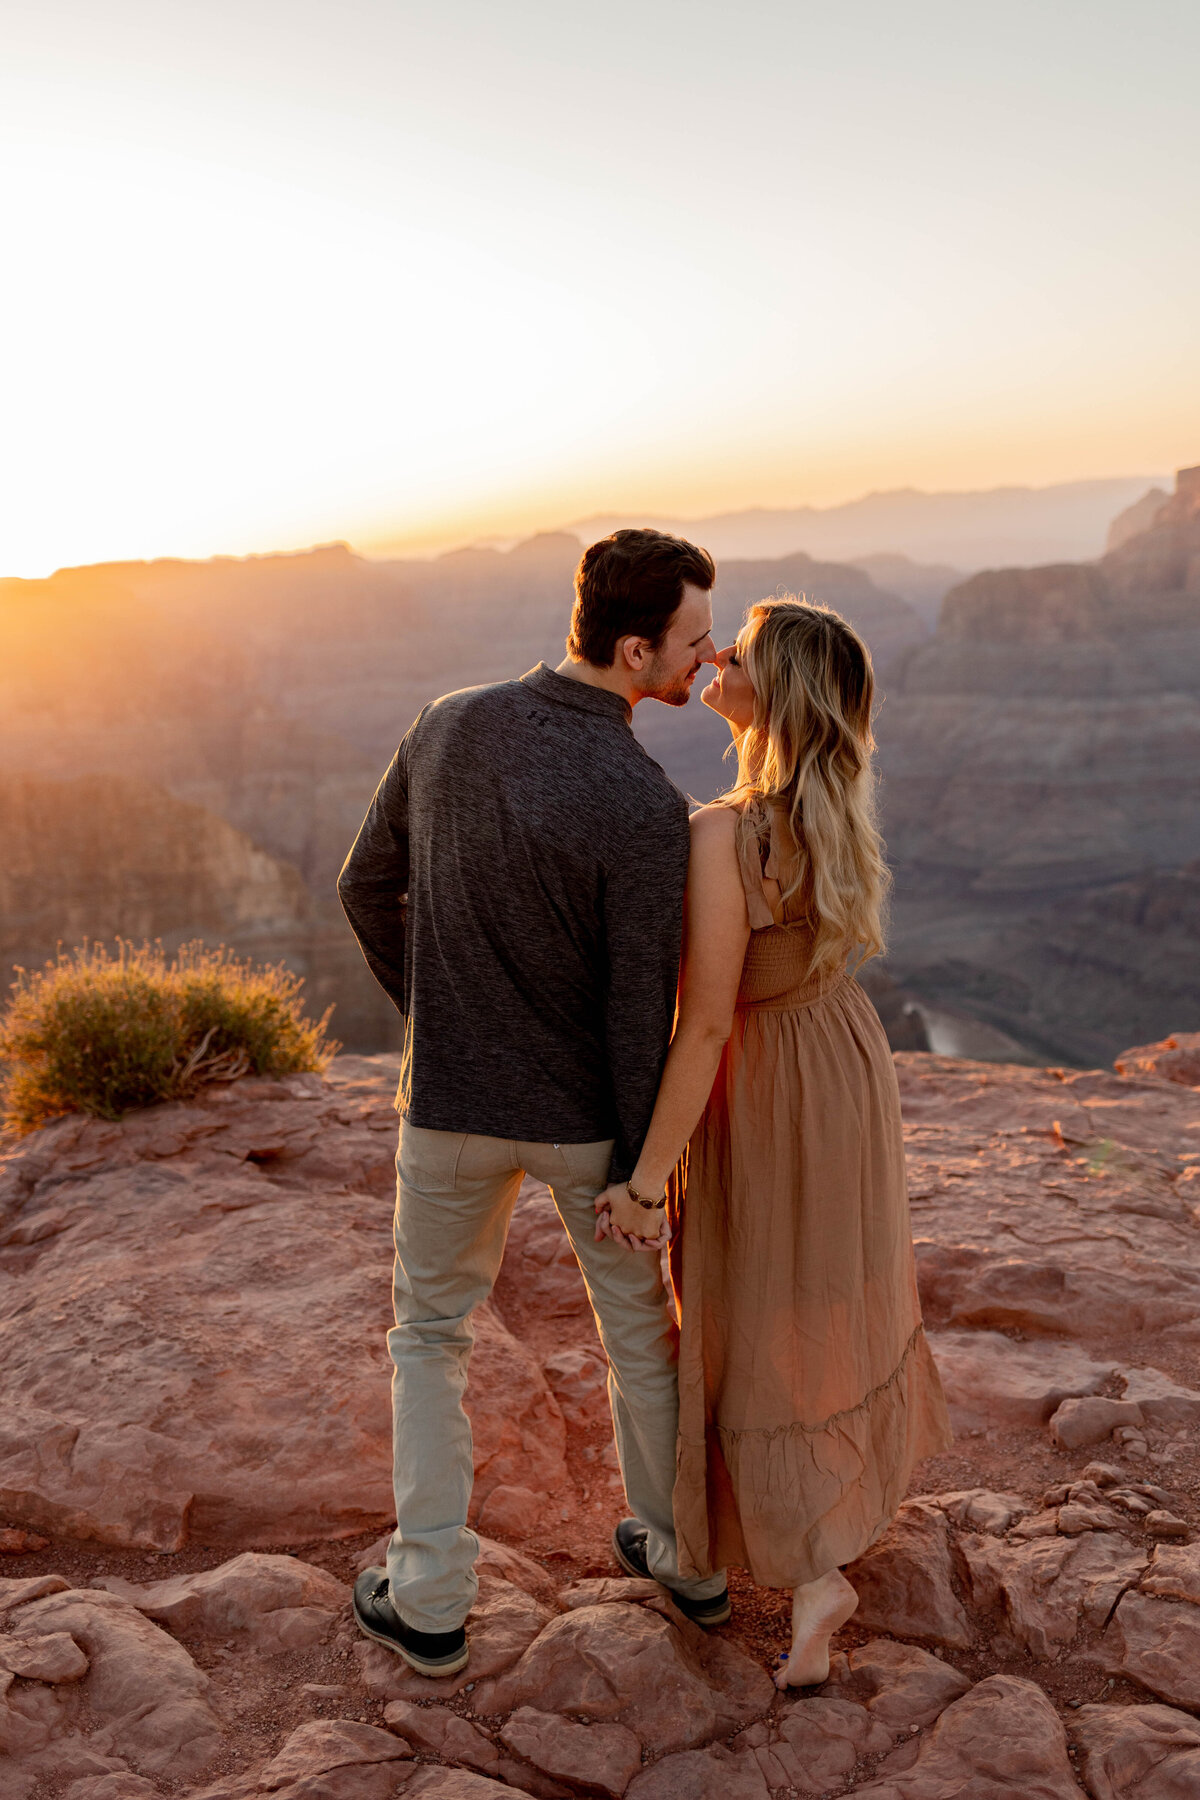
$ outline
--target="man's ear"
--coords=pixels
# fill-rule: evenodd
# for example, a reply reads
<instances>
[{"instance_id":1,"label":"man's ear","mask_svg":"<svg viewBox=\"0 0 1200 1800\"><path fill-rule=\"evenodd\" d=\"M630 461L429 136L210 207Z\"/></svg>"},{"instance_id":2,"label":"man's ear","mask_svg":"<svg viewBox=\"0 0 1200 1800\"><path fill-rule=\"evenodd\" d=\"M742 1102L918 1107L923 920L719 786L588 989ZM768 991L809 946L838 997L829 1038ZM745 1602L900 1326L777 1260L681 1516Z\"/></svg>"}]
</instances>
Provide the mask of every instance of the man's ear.
<instances>
[{"instance_id":1,"label":"man's ear","mask_svg":"<svg viewBox=\"0 0 1200 1800\"><path fill-rule=\"evenodd\" d=\"M641 672L645 667L651 654L646 640L636 637L627 637L618 643L617 654L627 668L635 672Z\"/></svg>"}]
</instances>

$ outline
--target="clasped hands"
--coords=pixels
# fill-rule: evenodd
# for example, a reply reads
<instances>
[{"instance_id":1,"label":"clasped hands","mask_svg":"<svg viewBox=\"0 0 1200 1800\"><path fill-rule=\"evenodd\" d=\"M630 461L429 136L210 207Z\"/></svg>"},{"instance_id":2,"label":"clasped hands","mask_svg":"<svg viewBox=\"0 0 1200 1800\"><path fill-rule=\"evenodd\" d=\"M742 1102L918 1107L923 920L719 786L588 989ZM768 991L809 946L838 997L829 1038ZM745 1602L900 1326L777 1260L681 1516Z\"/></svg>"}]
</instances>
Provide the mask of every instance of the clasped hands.
<instances>
[{"instance_id":1,"label":"clasped hands","mask_svg":"<svg viewBox=\"0 0 1200 1800\"><path fill-rule=\"evenodd\" d=\"M669 1243L670 1233L665 1209L647 1209L631 1198L624 1182L610 1184L595 1200L596 1220L595 1240L599 1242L606 1236L629 1250L659 1252Z\"/></svg>"}]
</instances>

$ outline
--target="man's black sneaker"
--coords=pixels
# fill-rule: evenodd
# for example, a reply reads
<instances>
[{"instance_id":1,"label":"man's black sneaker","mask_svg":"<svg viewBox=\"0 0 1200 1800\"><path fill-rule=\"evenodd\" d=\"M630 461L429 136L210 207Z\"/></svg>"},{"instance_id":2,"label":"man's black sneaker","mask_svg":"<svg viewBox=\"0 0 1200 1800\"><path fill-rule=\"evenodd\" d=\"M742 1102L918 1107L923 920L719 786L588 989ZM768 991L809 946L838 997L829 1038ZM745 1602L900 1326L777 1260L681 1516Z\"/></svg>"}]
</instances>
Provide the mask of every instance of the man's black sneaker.
<instances>
[{"instance_id":1,"label":"man's black sneaker","mask_svg":"<svg viewBox=\"0 0 1200 1800\"><path fill-rule=\"evenodd\" d=\"M614 1531L612 1545L617 1560L626 1573L635 1578L657 1580L649 1571L647 1552L648 1529L635 1519L627 1519L620 1522ZM732 1614L727 1587L708 1599L693 1599L668 1586L667 1590L674 1605L688 1618L707 1630L727 1622Z\"/></svg>"},{"instance_id":2,"label":"man's black sneaker","mask_svg":"<svg viewBox=\"0 0 1200 1800\"><path fill-rule=\"evenodd\" d=\"M415 1670L428 1677L446 1677L461 1671L468 1663L469 1651L464 1627L438 1633L423 1632L405 1624L391 1603L386 1570L381 1567L369 1567L356 1580L353 1593L353 1612L359 1628L366 1636L399 1654Z\"/></svg>"}]
</instances>

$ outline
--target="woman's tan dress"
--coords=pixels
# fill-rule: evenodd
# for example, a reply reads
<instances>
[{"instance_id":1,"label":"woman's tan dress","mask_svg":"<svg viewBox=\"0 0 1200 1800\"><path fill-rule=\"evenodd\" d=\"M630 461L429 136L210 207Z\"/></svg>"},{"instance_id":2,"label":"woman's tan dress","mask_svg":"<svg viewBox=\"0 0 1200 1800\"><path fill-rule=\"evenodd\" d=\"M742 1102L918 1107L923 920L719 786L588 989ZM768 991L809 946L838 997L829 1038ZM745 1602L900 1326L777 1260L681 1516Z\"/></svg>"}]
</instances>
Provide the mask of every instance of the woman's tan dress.
<instances>
[{"instance_id":1,"label":"woman's tan dress","mask_svg":"<svg viewBox=\"0 0 1200 1800\"><path fill-rule=\"evenodd\" d=\"M673 1222L672 1271L681 1314L679 1447L674 1503L681 1573L689 1577L741 1565L763 1586L795 1587L857 1558L880 1533L904 1498L913 1465L951 1442L943 1393L921 1323L909 1222L898 1088L887 1040L871 1002L844 971L811 979L812 930L793 901L777 925L763 889L763 874L778 878L783 852L777 815L765 869L753 837L738 831L752 932L742 972L734 1024L707 1106L688 1148L681 1216Z\"/></svg>"}]
</instances>

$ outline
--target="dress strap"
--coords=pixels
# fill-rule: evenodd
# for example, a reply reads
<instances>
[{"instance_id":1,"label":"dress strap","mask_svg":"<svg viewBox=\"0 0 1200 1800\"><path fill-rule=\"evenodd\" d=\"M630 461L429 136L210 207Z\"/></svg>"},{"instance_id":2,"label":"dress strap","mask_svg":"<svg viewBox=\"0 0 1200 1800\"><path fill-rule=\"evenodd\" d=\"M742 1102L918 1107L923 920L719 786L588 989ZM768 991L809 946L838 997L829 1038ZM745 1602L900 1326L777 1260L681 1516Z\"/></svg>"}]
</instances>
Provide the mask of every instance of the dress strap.
<instances>
[{"instance_id":1,"label":"dress strap","mask_svg":"<svg viewBox=\"0 0 1200 1800\"><path fill-rule=\"evenodd\" d=\"M744 817L738 823L735 833L741 874L746 897L750 926L753 931L772 927L777 924L763 887L764 871L758 838L748 827Z\"/></svg>"}]
</instances>

